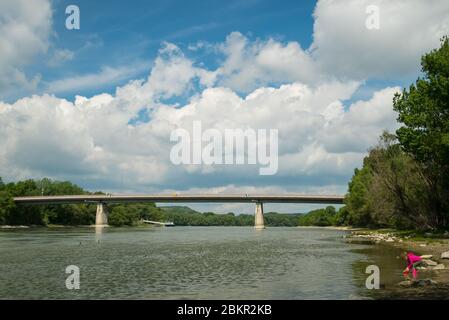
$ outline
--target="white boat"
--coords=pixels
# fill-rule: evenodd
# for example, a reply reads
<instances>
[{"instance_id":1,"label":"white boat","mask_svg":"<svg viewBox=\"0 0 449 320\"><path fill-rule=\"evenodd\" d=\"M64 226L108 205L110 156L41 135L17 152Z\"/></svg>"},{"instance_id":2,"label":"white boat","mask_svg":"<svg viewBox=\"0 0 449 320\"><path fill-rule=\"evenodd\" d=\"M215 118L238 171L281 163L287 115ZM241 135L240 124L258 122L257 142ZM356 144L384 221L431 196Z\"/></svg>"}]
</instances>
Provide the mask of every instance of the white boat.
<instances>
[{"instance_id":1,"label":"white boat","mask_svg":"<svg viewBox=\"0 0 449 320\"><path fill-rule=\"evenodd\" d=\"M142 220L144 223L153 224L157 225L170 227L171 226L175 226L174 222L168 221L170 222L163 222L147 220Z\"/></svg>"}]
</instances>

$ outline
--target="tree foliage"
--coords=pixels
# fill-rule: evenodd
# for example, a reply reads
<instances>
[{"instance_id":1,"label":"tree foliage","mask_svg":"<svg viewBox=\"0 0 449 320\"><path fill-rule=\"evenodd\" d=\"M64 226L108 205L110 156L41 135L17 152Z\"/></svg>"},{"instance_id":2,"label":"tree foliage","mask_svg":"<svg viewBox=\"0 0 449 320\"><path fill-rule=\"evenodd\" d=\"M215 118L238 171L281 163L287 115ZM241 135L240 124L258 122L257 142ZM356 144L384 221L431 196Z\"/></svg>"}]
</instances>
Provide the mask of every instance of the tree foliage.
<instances>
[{"instance_id":1,"label":"tree foliage","mask_svg":"<svg viewBox=\"0 0 449 320\"><path fill-rule=\"evenodd\" d=\"M429 198L427 210L431 218L432 225L439 226L445 226L449 223L448 219L449 205L449 39L444 36L440 48L433 50L422 57L421 64L424 77L419 79L407 89L400 94L396 94L393 101L394 110L398 112L398 120L402 125L396 132L401 148L422 165L426 189Z\"/></svg>"},{"instance_id":2,"label":"tree foliage","mask_svg":"<svg viewBox=\"0 0 449 320\"><path fill-rule=\"evenodd\" d=\"M195 211L188 207L173 206L171 207L162 207L162 209L165 213L165 217L167 221L172 221L179 226L254 226L254 214L241 214L237 215L231 212L226 214L218 214L211 212L205 212L203 213ZM264 214L265 225L270 226L297 226L298 220L298 214L286 214L271 212L269 212Z\"/></svg>"},{"instance_id":3,"label":"tree foliage","mask_svg":"<svg viewBox=\"0 0 449 320\"><path fill-rule=\"evenodd\" d=\"M313 210L306 214L299 217L299 221L298 221L300 226L328 226L335 225L336 211L333 206L329 206L324 209Z\"/></svg>"},{"instance_id":4,"label":"tree foliage","mask_svg":"<svg viewBox=\"0 0 449 320\"><path fill-rule=\"evenodd\" d=\"M395 95L393 99L393 109L398 112L398 121L401 125L394 135L385 132L381 137L379 144L371 149L364 160L362 169L356 169L350 182L345 200L346 217L344 223L362 226L387 226L399 228L434 229L444 229L449 227L449 41L447 37L442 39L441 47L423 56L421 63L424 77L419 79L407 89Z\"/></svg>"},{"instance_id":5,"label":"tree foliage","mask_svg":"<svg viewBox=\"0 0 449 320\"><path fill-rule=\"evenodd\" d=\"M362 169L356 169L354 175L349 183L348 192L345 198L345 205L344 210L347 211L344 224L359 226L427 229L444 228L446 224L441 224L441 220L435 219L435 213L431 210L433 198L427 182L426 171L422 164L418 162L401 148L394 135L384 132L380 139L379 144L371 149L364 160Z\"/></svg>"}]
</instances>

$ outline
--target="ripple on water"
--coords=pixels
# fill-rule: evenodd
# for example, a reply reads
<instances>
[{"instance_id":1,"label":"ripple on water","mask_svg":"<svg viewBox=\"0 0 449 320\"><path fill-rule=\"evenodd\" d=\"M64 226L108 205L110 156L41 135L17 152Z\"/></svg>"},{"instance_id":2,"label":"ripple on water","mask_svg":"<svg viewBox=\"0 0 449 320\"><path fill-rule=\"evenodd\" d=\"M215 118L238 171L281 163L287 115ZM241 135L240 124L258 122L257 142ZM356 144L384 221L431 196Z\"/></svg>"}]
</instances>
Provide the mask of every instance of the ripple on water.
<instances>
[{"instance_id":1,"label":"ripple on water","mask_svg":"<svg viewBox=\"0 0 449 320\"><path fill-rule=\"evenodd\" d=\"M129 228L118 229L114 228L105 229L101 235L91 228L62 230L56 232L20 230L1 233L0 254L0 298L75 298L108 299L112 298L149 299L169 298L176 299L209 298L216 299L270 299L345 298L358 295L358 285L354 275L354 263L360 259L364 254L351 251L351 246L342 241L343 231L324 229L286 228L271 228L258 232L249 227L176 227L147 229ZM81 290L71 290L65 289L65 267L72 264L79 266L81 271Z\"/></svg>"}]
</instances>

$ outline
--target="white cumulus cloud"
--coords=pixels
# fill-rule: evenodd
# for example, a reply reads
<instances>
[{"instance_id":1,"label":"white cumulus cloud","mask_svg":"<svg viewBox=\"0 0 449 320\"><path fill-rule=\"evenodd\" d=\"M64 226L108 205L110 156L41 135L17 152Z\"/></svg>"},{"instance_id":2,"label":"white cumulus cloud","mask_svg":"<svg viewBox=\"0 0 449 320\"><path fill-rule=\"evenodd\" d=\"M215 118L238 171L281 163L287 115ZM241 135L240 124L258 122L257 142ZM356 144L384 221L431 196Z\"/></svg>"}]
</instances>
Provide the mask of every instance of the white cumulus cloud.
<instances>
[{"instance_id":1,"label":"white cumulus cloud","mask_svg":"<svg viewBox=\"0 0 449 320\"><path fill-rule=\"evenodd\" d=\"M433 5L413 0L407 1L339 1L323 0L318 2L314 12L315 23L312 46L304 48L296 41L285 42L271 38L253 40L238 32L231 32L222 43L190 46L190 53L212 49L222 60L214 70L207 69L200 61L190 58L176 44L164 43L154 61L144 65L149 71L143 78L135 79L141 73L143 65L105 67L96 73L71 76L46 83L48 93L23 98L11 103L0 102L0 175L7 180L47 176L60 179L71 179L87 186L97 186L110 191L156 192L178 190L210 192L276 192L343 193L355 166L360 166L368 148L375 144L383 129L394 131L397 125L392 107L393 94L401 89L395 86L380 89L364 101L354 101L355 94L363 88L365 79L386 77L390 79L416 73L420 55L438 45L438 38L448 31L448 9L446 1L430 1ZM193 121L200 121L204 129L279 129L279 170L274 176L260 177L258 165L199 165L175 166L170 161L170 133L179 127L191 131ZM0 58L0 83L12 75L23 82L32 83L20 70L34 55L47 51L50 13L33 16L25 1L14 7L8 0L0 3L0 31L12 30L8 33L0 32L0 46L7 51ZM117 87L114 93L99 93L91 97L77 95L73 102L59 98L55 94L99 87L104 83L122 81L131 78L135 80ZM370 30L365 28L367 4L380 6L380 30ZM30 40L24 43L15 40L11 34ZM70 59L70 53L62 53L61 60ZM46 1L35 0L45 7Z\"/></svg>"},{"instance_id":2,"label":"white cumulus cloud","mask_svg":"<svg viewBox=\"0 0 449 320\"><path fill-rule=\"evenodd\" d=\"M449 33L449 2L444 0L431 0L427 1L415 0L321 0L317 3L314 13L314 23L313 42L311 46L312 56L325 71L341 77L363 79L376 77L381 78L391 78L414 75L419 69L419 64L421 55L439 45L440 38ZM366 11L368 6L377 6L379 14L379 29L368 29L365 24L371 13Z\"/></svg>"},{"instance_id":3,"label":"white cumulus cloud","mask_svg":"<svg viewBox=\"0 0 449 320\"><path fill-rule=\"evenodd\" d=\"M21 89L22 93L31 91L35 89L40 79L38 75L29 76L23 71L23 67L32 61L33 57L46 52L49 46L49 39L51 32L52 14L50 1L46 0L2 0L0 3L0 97L10 95L17 91L17 87Z\"/></svg>"}]
</instances>

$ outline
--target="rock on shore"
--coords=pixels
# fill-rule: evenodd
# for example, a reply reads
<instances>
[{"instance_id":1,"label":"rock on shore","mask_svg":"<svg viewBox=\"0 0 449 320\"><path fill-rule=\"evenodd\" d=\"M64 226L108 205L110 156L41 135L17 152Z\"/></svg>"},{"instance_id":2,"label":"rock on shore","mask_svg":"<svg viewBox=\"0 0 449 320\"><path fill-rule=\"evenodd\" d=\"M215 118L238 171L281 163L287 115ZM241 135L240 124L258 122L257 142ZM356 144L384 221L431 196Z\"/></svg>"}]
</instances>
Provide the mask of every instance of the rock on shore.
<instances>
[{"instance_id":1,"label":"rock on shore","mask_svg":"<svg viewBox=\"0 0 449 320\"><path fill-rule=\"evenodd\" d=\"M416 287L429 286L436 285L439 283L431 279L420 279L418 280L406 280L399 283L398 284L399 286L404 287Z\"/></svg>"},{"instance_id":2,"label":"rock on shore","mask_svg":"<svg viewBox=\"0 0 449 320\"><path fill-rule=\"evenodd\" d=\"M432 260L428 259L422 259L422 260L426 266L434 266L438 265L438 263Z\"/></svg>"},{"instance_id":3,"label":"rock on shore","mask_svg":"<svg viewBox=\"0 0 449 320\"><path fill-rule=\"evenodd\" d=\"M397 236L392 233L358 233L355 230L349 238L349 242L354 243L370 243L374 244L385 243L391 243L399 246L404 248L404 251L411 243L405 238L404 240ZM441 252L441 258L438 258L440 254L440 248L439 252L432 251L433 254L429 254L420 255L424 263L416 269L420 270L427 271L434 270L445 270L449 269L441 260L444 259L449 259L449 251ZM416 243L413 245L423 247L427 247L427 244L422 244Z\"/></svg>"},{"instance_id":4,"label":"rock on shore","mask_svg":"<svg viewBox=\"0 0 449 320\"><path fill-rule=\"evenodd\" d=\"M443 270L445 269L445 265L443 264L439 264L435 266L434 266L432 270Z\"/></svg>"},{"instance_id":5,"label":"rock on shore","mask_svg":"<svg viewBox=\"0 0 449 320\"><path fill-rule=\"evenodd\" d=\"M389 242L395 242L397 241L402 242L402 239L400 239L389 233L384 233L386 234L380 233L375 233L373 234L353 234L350 238L355 238L371 240L378 243L382 241Z\"/></svg>"}]
</instances>

